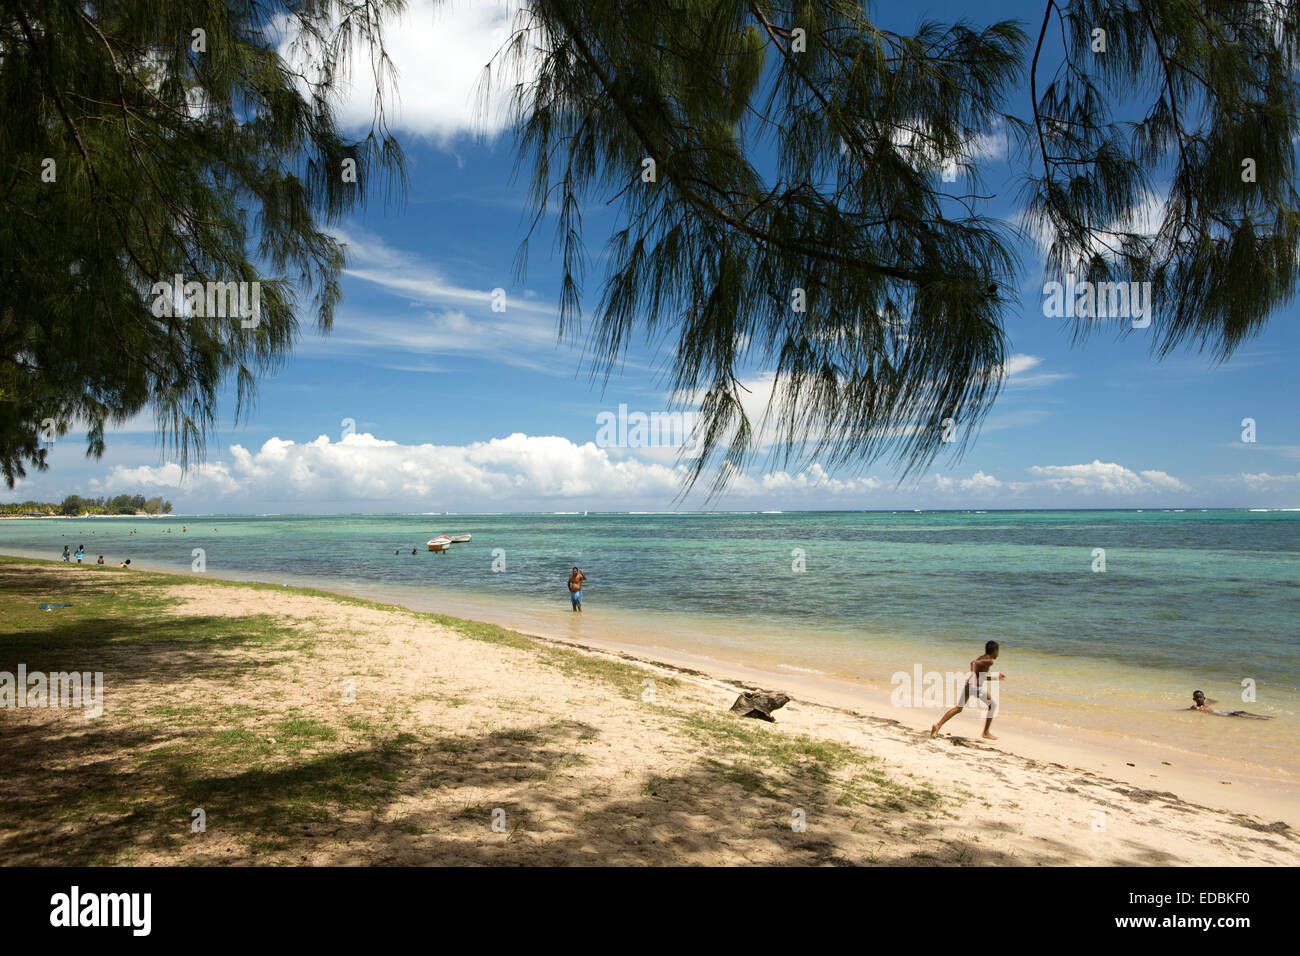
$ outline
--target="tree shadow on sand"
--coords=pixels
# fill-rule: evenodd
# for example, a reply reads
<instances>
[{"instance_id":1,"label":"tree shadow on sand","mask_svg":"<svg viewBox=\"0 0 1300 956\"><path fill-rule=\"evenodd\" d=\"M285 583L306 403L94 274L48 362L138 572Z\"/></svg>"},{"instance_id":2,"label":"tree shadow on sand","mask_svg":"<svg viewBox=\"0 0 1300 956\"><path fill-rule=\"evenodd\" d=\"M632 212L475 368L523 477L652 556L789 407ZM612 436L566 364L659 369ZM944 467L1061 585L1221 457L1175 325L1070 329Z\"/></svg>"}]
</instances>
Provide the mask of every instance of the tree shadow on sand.
<instances>
[{"instance_id":1,"label":"tree shadow on sand","mask_svg":"<svg viewBox=\"0 0 1300 956\"><path fill-rule=\"evenodd\" d=\"M205 765L205 748L178 731L172 743L138 760L131 753L158 742L156 734L94 730L73 734L52 725L28 726L5 736L3 758L9 773L0 807L0 858L10 863L90 864L129 861L138 850L192 864L455 865L662 865L727 862L795 865L914 864L1015 865L1061 864L1078 858L1067 844L1045 848L1039 857L1012 856L979 843L979 832L960 840L938 840L939 827L905 804L843 806L843 790L835 780L796 769L740 767L704 758L695 766L671 775L642 774L636 797L587 793L571 798L572 786L550 786L566 768L584 763L583 747L598 736L596 728L571 720L511 729L475 736L397 736L371 739L366 745L302 757L272 751L258 767L226 771ZM915 845L881 839L879 851L849 855L827 834L884 827L904 823ZM206 813L206 833L191 832L192 810ZM796 809L806 813L806 831L791 827ZM1134 847L1134 862L1154 862L1140 847ZM77 769L51 774L47 767L70 764Z\"/></svg>"}]
</instances>

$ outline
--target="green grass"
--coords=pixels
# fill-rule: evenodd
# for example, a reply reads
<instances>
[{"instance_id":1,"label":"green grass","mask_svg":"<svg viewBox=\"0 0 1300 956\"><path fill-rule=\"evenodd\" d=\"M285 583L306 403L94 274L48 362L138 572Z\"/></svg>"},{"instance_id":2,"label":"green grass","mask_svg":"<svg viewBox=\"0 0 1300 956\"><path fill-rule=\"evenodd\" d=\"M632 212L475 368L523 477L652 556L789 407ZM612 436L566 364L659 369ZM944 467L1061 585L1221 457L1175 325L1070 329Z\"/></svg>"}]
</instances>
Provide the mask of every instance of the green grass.
<instances>
[{"instance_id":1,"label":"green grass","mask_svg":"<svg viewBox=\"0 0 1300 956\"><path fill-rule=\"evenodd\" d=\"M677 687L681 682L675 678L655 676L651 677L644 669L628 663L586 653L576 649L546 645L541 648L540 660L546 665L555 668L568 677L580 677L616 689L624 698L641 699L648 680L653 680L657 698L659 689Z\"/></svg>"},{"instance_id":2,"label":"green grass","mask_svg":"<svg viewBox=\"0 0 1300 956\"><path fill-rule=\"evenodd\" d=\"M811 798L817 803L835 793L834 805L850 809L865 808L901 813L919 809L936 809L941 801L940 795L923 786L913 786L896 780L880 769L881 760L837 742L800 735L778 734L764 724L735 715L690 713L681 718L686 733L695 739L706 752L701 762L720 780L735 785L749 793L774 799Z\"/></svg>"}]
</instances>

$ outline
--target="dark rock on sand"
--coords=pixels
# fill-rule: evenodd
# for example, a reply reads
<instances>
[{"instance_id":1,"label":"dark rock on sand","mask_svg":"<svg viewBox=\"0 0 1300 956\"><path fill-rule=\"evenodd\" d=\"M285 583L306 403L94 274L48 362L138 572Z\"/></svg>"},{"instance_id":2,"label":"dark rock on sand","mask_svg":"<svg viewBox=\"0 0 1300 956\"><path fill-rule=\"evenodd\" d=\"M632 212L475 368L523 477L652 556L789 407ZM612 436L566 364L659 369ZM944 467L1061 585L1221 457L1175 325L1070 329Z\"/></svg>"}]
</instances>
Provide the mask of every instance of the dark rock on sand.
<instances>
[{"instance_id":1,"label":"dark rock on sand","mask_svg":"<svg viewBox=\"0 0 1300 956\"><path fill-rule=\"evenodd\" d=\"M739 713L743 716L761 719L773 722L772 712L779 709L789 702L791 698L783 693L759 690L742 692L730 708L732 712Z\"/></svg>"}]
</instances>

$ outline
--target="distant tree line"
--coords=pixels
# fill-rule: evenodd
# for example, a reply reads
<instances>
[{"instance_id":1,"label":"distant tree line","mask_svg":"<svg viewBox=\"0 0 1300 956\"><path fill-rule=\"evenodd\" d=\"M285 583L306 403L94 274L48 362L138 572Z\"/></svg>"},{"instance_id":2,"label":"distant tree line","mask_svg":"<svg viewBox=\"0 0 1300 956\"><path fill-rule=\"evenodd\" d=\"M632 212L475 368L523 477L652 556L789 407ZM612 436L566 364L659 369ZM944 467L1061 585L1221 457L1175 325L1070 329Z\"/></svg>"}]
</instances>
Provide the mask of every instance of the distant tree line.
<instances>
[{"instance_id":1,"label":"distant tree line","mask_svg":"<svg viewBox=\"0 0 1300 956\"><path fill-rule=\"evenodd\" d=\"M123 494L113 497L84 497L70 494L61 503L28 501L20 503L0 503L0 514L9 515L44 514L59 514L69 516L88 514L104 515L169 514L172 510L172 503L160 497L146 498L142 495L130 495Z\"/></svg>"}]
</instances>

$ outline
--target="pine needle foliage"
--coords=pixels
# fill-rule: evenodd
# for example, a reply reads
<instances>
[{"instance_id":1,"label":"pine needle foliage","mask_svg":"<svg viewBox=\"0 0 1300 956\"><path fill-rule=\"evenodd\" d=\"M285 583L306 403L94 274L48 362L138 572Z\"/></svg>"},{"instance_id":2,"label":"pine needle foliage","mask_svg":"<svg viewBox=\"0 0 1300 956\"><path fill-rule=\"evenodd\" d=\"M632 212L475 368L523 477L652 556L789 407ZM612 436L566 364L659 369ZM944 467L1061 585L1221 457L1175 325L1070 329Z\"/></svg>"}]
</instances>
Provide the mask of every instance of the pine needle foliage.
<instances>
[{"instance_id":1,"label":"pine needle foliage","mask_svg":"<svg viewBox=\"0 0 1300 956\"><path fill-rule=\"evenodd\" d=\"M402 4L359 0L293 0L281 3L151 0L0 0L0 416L0 470L11 487L29 465L45 469L48 440L74 426L88 428L88 456L103 454L105 427L152 408L163 440L187 463L214 425L219 391L233 381L237 396L236 420L248 410L258 380L278 369L299 336L298 312L310 310L319 329L328 330L338 299L344 249L324 228L380 189L401 189L402 156L379 111L367 137L347 138L337 127L331 105L353 43L382 51L382 22ZM160 317L152 287L177 275L187 282L258 283L261 311L253 328L241 317L198 315L191 309ZM374 62L377 86L390 65L382 57ZM306 56L281 55L280 44L290 42ZM345 160L355 164L355 176L343 175Z\"/></svg>"},{"instance_id":2,"label":"pine needle foliage","mask_svg":"<svg viewBox=\"0 0 1300 956\"><path fill-rule=\"evenodd\" d=\"M1048 277L1153 283L1152 349L1160 355L1186 344L1225 358L1293 294L1297 256L1295 4L1244 0L1047 0L1041 24L921 22L910 34L881 29L868 6L849 0L658 0L654 3L530 0L485 79L514 94L521 170L530 182L534 230L551 213L564 276L559 301L562 335L585 327L594 374L608 376L638 335L664 346L674 395L702 410L690 483L711 471L713 492L722 489L765 444L784 462L860 467L885 457L904 477L934 461L953 425L962 425L955 453L973 436L1003 383L1008 309L1014 307L1026 237L1043 243ZM1005 137L1021 189L1017 215L989 214L992 197L981 191L977 152L992 137ZM618 218L604 251L597 304L585 318L580 306L588 261L580 211L588 204L607 203ZM762 422L745 414L744 370L774 370L777 382ZM1245 158L1253 158L1258 179L1242 182ZM1080 318L1076 336L1107 324ZM525 270L531 239L524 239L517 267ZM1098 29L1106 32L1105 52L1094 50Z\"/></svg>"}]
</instances>

